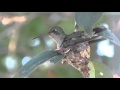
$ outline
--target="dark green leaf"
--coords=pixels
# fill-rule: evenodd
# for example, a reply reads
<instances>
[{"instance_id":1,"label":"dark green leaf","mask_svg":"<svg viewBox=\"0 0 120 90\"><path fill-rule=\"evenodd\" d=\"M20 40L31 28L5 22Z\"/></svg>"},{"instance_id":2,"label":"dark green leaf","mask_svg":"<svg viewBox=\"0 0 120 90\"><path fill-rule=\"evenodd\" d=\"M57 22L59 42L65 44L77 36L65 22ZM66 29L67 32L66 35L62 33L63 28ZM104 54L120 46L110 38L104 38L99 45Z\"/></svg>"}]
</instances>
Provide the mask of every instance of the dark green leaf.
<instances>
[{"instance_id":1,"label":"dark green leaf","mask_svg":"<svg viewBox=\"0 0 120 90\"><path fill-rule=\"evenodd\" d=\"M50 62L55 64L59 62L63 57L64 59L64 55L58 55L50 59Z\"/></svg>"},{"instance_id":2,"label":"dark green leaf","mask_svg":"<svg viewBox=\"0 0 120 90\"><path fill-rule=\"evenodd\" d=\"M95 37L97 33L98 36L101 36L106 39L107 38L108 39L117 45L120 46L120 42L118 38L111 32L111 29L110 31L107 24L101 24L100 26L93 29L93 30Z\"/></svg>"},{"instance_id":3,"label":"dark green leaf","mask_svg":"<svg viewBox=\"0 0 120 90\"><path fill-rule=\"evenodd\" d=\"M98 20L102 17L103 13L104 12L75 12L75 19L76 23L86 31L89 36L93 35L92 34L92 28L95 23L97 23Z\"/></svg>"},{"instance_id":4,"label":"dark green leaf","mask_svg":"<svg viewBox=\"0 0 120 90\"><path fill-rule=\"evenodd\" d=\"M104 64L99 62L91 61L90 65L91 63L90 67L91 66L90 70L91 68L90 72L91 76L90 74L91 77L89 78L94 78L94 74L95 74L95 78L112 78L113 76L112 71ZM94 73L94 71L95 71L95 72Z\"/></svg>"},{"instance_id":5,"label":"dark green leaf","mask_svg":"<svg viewBox=\"0 0 120 90\"><path fill-rule=\"evenodd\" d=\"M39 54L34 57L20 69L18 73L19 75L19 77L25 77L29 75L32 71L38 67L38 65L42 64L47 61L54 57L55 56L60 55L57 51L51 50L50 51L46 51Z\"/></svg>"},{"instance_id":6,"label":"dark green leaf","mask_svg":"<svg viewBox=\"0 0 120 90\"><path fill-rule=\"evenodd\" d=\"M99 33L99 35L109 39L111 41L117 45L120 46L120 42L118 38L108 29L104 30L103 32Z\"/></svg>"}]
</instances>

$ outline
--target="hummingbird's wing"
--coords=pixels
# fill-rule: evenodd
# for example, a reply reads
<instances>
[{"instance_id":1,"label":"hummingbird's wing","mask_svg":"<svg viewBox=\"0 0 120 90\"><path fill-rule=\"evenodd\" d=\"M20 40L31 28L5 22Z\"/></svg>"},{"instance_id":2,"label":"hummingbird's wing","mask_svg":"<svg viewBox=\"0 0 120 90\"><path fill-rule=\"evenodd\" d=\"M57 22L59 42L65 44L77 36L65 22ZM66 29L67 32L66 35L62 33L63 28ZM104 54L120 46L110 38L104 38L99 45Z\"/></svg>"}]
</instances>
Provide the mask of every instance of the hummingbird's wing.
<instances>
[{"instance_id":1,"label":"hummingbird's wing","mask_svg":"<svg viewBox=\"0 0 120 90\"><path fill-rule=\"evenodd\" d=\"M64 39L62 44L64 47L65 48L69 46L72 46L76 44L85 42L91 39L90 38L84 31L78 31L76 32L71 33L73 34L67 35L66 35L65 39Z\"/></svg>"},{"instance_id":2,"label":"hummingbird's wing","mask_svg":"<svg viewBox=\"0 0 120 90\"><path fill-rule=\"evenodd\" d=\"M96 38L93 39L93 38L88 41L89 44L91 44L102 41L102 40L106 40L106 39L101 37L99 38L96 37Z\"/></svg>"},{"instance_id":3,"label":"hummingbird's wing","mask_svg":"<svg viewBox=\"0 0 120 90\"><path fill-rule=\"evenodd\" d=\"M65 48L71 46L75 46L73 45L77 44L85 42L88 42L90 44L101 41L106 39L106 38L100 35L97 35L97 33L103 32L101 31L97 30L99 31L96 30L96 34L92 37L91 38L83 31L81 31L75 32L67 36L66 37L63 42L62 44L64 47Z\"/></svg>"}]
</instances>

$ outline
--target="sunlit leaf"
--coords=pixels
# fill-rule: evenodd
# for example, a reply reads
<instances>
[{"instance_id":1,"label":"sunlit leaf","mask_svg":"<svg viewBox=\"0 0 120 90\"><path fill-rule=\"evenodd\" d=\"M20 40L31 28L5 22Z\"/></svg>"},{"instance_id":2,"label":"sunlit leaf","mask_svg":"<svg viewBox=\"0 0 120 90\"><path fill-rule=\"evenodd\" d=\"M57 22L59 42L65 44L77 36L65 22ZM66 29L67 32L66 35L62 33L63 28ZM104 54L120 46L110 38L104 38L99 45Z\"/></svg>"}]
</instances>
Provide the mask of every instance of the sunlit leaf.
<instances>
[{"instance_id":1,"label":"sunlit leaf","mask_svg":"<svg viewBox=\"0 0 120 90\"><path fill-rule=\"evenodd\" d=\"M90 75L91 73L90 78L94 78L94 72L95 74L95 78L112 78L113 76L112 71L104 64L99 62L91 61L90 65L91 63L90 67L91 66L90 70L91 68ZM94 71L95 69L95 73Z\"/></svg>"},{"instance_id":2,"label":"sunlit leaf","mask_svg":"<svg viewBox=\"0 0 120 90\"><path fill-rule=\"evenodd\" d=\"M19 78L19 76L17 72L14 77L15 78Z\"/></svg>"},{"instance_id":3,"label":"sunlit leaf","mask_svg":"<svg viewBox=\"0 0 120 90\"><path fill-rule=\"evenodd\" d=\"M46 51L39 54L34 57L29 61L27 62L29 63L27 63L20 69L18 73L19 75L19 77L26 77L27 76L34 70L39 66L37 65L40 65L54 57L54 56L59 55L60 55L57 51L53 50L48 50L50 51Z\"/></svg>"},{"instance_id":4,"label":"sunlit leaf","mask_svg":"<svg viewBox=\"0 0 120 90\"><path fill-rule=\"evenodd\" d=\"M90 61L88 65L90 69L89 75L90 73L90 78L95 78L95 69L93 63Z\"/></svg>"},{"instance_id":5,"label":"sunlit leaf","mask_svg":"<svg viewBox=\"0 0 120 90\"><path fill-rule=\"evenodd\" d=\"M103 13L104 12L75 12L75 19L76 23L86 31L89 36L93 35L92 34L92 28L95 23L97 23L98 20L102 17Z\"/></svg>"}]
</instances>

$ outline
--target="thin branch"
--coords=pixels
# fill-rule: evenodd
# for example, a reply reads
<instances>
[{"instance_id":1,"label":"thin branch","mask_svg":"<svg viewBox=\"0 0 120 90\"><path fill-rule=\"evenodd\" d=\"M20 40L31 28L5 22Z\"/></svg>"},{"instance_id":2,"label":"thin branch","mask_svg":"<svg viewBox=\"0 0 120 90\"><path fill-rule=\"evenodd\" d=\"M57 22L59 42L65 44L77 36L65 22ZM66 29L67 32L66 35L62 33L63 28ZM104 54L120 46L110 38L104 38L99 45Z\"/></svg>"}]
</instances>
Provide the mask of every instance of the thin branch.
<instances>
[{"instance_id":1,"label":"thin branch","mask_svg":"<svg viewBox=\"0 0 120 90\"><path fill-rule=\"evenodd\" d=\"M27 17L27 21L22 23L16 23L13 25L4 30L0 35L0 41L3 40L6 36L10 36L9 35L13 29L20 30L21 30L21 28L27 24L32 20L41 14L36 12L37 13L33 13L31 12Z\"/></svg>"},{"instance_id":2,"label":"thin branch","mask_svg":"<svg viewBox=\"0 0 120 90\"><path fill-rule=\"evenodd\" d=\"M34 54L30 52L27 52L29 51L25 48L17 48L16 53L16 54L20 53L19 54L32 56ZM0 48L0 55L6 54L5 55L8 53L8 48Z\"/></svg>"}]
</instances>

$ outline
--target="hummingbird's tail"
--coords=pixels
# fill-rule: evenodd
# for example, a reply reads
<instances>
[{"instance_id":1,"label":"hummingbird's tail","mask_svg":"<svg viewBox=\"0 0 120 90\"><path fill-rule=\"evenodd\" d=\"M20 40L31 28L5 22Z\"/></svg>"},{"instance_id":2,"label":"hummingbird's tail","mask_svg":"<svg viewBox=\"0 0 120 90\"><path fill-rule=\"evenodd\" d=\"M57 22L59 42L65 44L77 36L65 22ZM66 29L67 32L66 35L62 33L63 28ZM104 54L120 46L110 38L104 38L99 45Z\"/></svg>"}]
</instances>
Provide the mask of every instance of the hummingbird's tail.
<instances>
[{"instance_id":1,"label":"hummingbird's tail","mask_svg":"<svg viewBox=\"0 0 120 90\"><path fill-rule=\"evenodd\" d=\"M103 38L99 38L101 39L92 39L89 41L87 42L90 44L96 43L107 39Z\"/></svg>"},{"instance_id":2,"label":"hummingbird's tail","mask_svg":"<svg viewBox=\"0 0 120 90\"><path fill-rule=\"evenodd\" d=\"M96 27L98 28L94 28L93 31L94 33L92 37L88 42L90 44L102 41L102 40L106 40L107 39L102 36L99 36L99 32L100 33L105 31L104 27Z\"/></svg>"}]
</instances>

